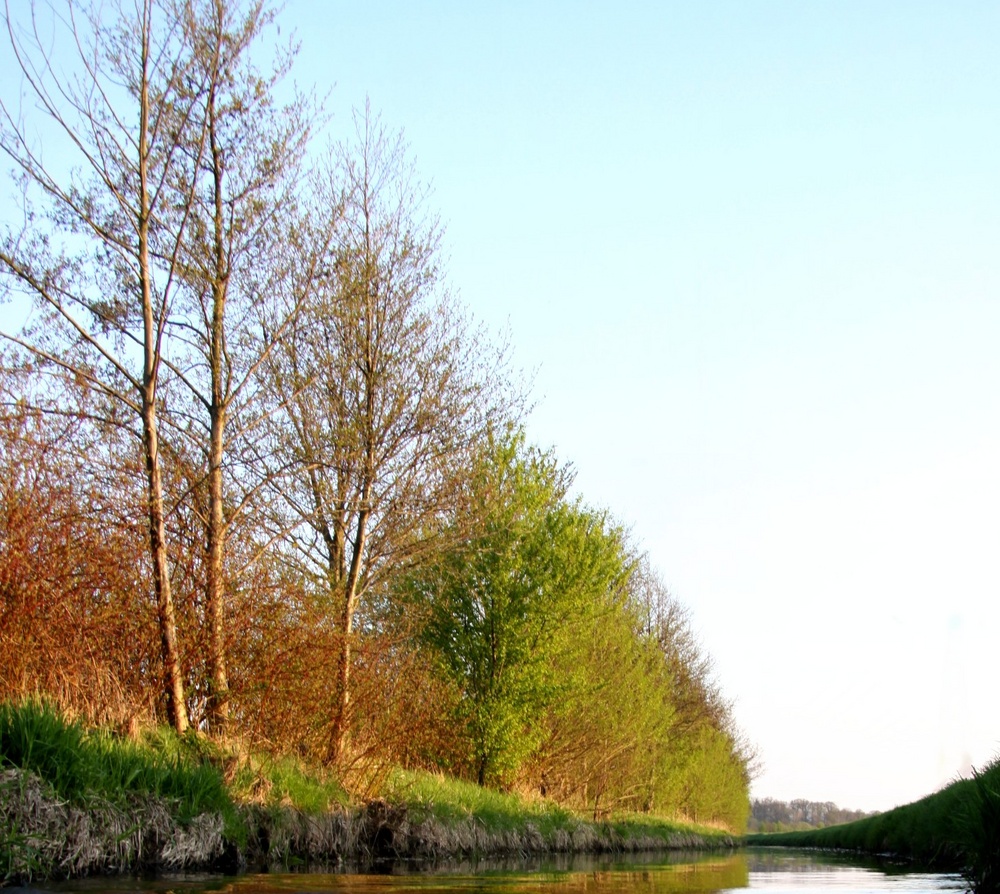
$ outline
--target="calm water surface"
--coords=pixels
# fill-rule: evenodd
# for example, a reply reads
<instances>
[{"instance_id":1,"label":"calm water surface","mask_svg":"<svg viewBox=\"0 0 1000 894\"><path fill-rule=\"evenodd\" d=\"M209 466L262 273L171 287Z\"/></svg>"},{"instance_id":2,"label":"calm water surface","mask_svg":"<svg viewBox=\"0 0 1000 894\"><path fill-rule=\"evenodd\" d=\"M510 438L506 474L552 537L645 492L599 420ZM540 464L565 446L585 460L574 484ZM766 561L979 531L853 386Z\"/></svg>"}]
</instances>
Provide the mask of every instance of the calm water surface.
<instances>
[{"instance_id":1,"label":"calm water surface","mask_svg":"<svg viewBox=\"0 0 1000 894\"><path fill-rule=\"evenodd\" d=\"M210 894L441 894L688 894L706 894L744 888L777 894L904 894L911 892L960 892L965 889L960 876L926 873L872 863L862 864L824 855L776 850L750 850L721 855L684 855L618 862L589 858L575 858L551 862L447 867L431 870L395 869L381 873L356 874L342 873L248 874L234 877L186 875L147 880L125 879L93 879L47 886L44 890L64 894L131 894Z\"/></svg>"}]
</instances>

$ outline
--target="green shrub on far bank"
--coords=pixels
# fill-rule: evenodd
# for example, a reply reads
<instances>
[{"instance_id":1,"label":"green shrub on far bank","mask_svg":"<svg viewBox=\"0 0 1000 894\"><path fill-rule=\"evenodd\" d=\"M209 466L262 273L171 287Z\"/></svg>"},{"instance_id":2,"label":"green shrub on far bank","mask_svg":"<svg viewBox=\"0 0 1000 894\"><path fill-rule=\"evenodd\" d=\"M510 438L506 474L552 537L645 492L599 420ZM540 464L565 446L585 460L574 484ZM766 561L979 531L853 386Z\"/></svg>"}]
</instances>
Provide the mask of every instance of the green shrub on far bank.
<instances>
[{"instance_id":1,"label":"green shrub on far bank","mask_svg":"<svg viewBox=\"0 0 1000 894\"><path fill-rule=\"evenodd\" d=\"M746 838L747 843L756 846L811 847L848 850L876 854L890 853L933 866L961 871L979 894L1000 891L1000 759L996 759L981 772L975 772L973 778L959 780L942 790L910 804L855 822L808 831L751 835Z\"/></svg>"}]
</instances>

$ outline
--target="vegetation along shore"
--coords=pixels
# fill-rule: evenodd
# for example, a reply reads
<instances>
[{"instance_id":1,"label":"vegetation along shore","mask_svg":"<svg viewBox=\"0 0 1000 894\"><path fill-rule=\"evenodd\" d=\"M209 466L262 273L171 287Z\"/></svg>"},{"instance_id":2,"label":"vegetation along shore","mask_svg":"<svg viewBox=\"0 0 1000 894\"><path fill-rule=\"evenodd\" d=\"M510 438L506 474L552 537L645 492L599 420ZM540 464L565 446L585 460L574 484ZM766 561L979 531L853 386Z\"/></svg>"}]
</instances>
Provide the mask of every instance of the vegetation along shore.
<instances>
[{"instance_id":1,"label":"vegetation along shore","mask_svg":"<svg viewBox=\"0 0 1000 894\"><path fill-rule=\"evenodd\" d=\"M810 830L747 835L746 842L755 846L803 847L846 850L861 853L899 857L937 868L962 872L977 892L995 892L1000 890L1000 758L968 779L960 779L940 791L912 803L849 823Z\"/></svg>"},{"instance_id":2,"label":"vegetation along shore","mask_svg":"<svg viewBox=\"0 0 1000 894\"><path fill-rule=\"evenodd\" d=\"M20 89L17 109L0 107L0 155L15 172L11 217L0 222L0 702L6 703L0 828L8 874L376 854L601 849L687 842L675 820L743 833L755 760L684 610L648 555L610 508L592 506L575 490L572 464L526 436L528 408L534 400L503 339L476 325L443 273L442 228L403 137L365 103L323 141L329 115L295 82L295 42L280 36L281 5L257 0L73 2L73 16L44 4L12 4L4 36ZM48 734L26 735L33 722L77 743L57 749ZM434 779L475 786L424 792Z\"/></svg>"},{"instance_id":3,"label":"vegetation along shore","mask_svg":"<svg viewBox=\"0 0 1000 894\"><path fill-rule=\"evenodd\" d=\"M0 705L0 871L3 882L118 872L200 870L224 871L367 864L386 859L433 861L461 857L523 856L542 853L616 852L733 847L738 840L724 831L631 814L592 823L553 803L500 793L428 772L393 771L380 783L379 797L359 804L318 767L310 772L300 761L247 754L190 733L180 738L170 728L150 729L135 739L83 728L43 704Z\"/></svg>"}]
</instances>

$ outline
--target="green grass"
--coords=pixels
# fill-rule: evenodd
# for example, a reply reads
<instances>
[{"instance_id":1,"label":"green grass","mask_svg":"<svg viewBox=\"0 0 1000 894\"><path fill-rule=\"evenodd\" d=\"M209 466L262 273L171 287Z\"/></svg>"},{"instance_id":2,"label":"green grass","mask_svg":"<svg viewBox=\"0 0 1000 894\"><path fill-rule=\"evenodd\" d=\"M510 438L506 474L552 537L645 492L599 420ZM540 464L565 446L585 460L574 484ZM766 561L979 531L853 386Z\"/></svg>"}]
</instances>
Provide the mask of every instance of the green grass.
<instances>
[{"instance_id":1,"label":"green grass","mask_svg":"<svg viewBox=\"0 0 1000 894\"><path fill-rule=\"evenodd\" d=\"M244 837L237 805L255 802L270 806L290 806L314 815L348 803L348 795L339 783L321 770L309 768L293 758L243 755L193 731L180 738L168 726L146 731L137 742L102 730L88 730L76 722L67 719L56 709L39 701L0 704L0 765L29 770L45 781L59 798L85 807L99 799L125 807L130 798L148 796L167 801L182 824L203 813L219 813L224 817L227 838L238 841Z\"/></svg>"},{"instance_id":2,"label":"green grass","mask_svg":"<svg viewBox=\"0 0 1000 894\"><path fill-rule=\"evenodd\" d=\"M1000 758L970 779L957 781L943 790L915 802L856 822L807 831L749 835L746 843L756 846L812 847L850 850L874 854L892 853L925 864L961 871L980 894L1000 891Z\"/></svg>"},{"instance_id":3,"label":"green grass","mask_svg":"<svg viewBox=\"0 0 1000 894\"><path fill-rule=\"evenodd\" d=\"M546 801L528 801L516 795L479 787L475 784L423 771L409 771L397 769L391 773L383 787L382 797L390 803L405 805L410 813L418 820L431 816L445 823L474 817L489 832L513 831L523 828L526 822L534 823L543 836L558 829L572 830L580 822L570 811Z\"/></svg>"},{"instance_id":4,"label":"green grass","mask_svg":"<svg viewBox=\"0 0 1000 894\"><path fill-rule=\"evenodd\" d=\"M309 767L299 760L288 756L276 757L254 754L241 760L233 776L231 789L238 800L245 802L259 801L269 806L291 806L308 814L321 814L335 808L350 806L350 796L337 779L321 768Z\"/></svg>"},{"instance_id":5,"label":"green grass","mask_svg":"<svg viewBox=\"0 0 1000 894\"><path fill-rule=\"evenodd\" d=\"M666 840L679 833L693 833L707 840L718 839L732 839L732 834L718 828L688 823L682 823L646 814L621 814L612 817L609 822L616 832L624 838L631 838L645 836Z\"/></svg>"},{"instance_id":6,"label":"green grass","mask_svg":"<svg viewBox=\"0 0 1000 894\"><path fill-rule=\"evenodd\" d=\"M0 771L12 767L35 774L56 800L94 811L116 804L125 812L153 797L164 803L172 817L184 826L202 814L222 815L224 840L241 851L258 838L261 813L249 805L262 807L275 818L288 807L316 816L341 807L359 807L329 771L307 766L297 759L247 753L233 744L222 743L193 732L180 737L167 727L148 730L135 741L105 730L84 728L45 703L31 702L0 704ZM681 825L645 815L618 816L593 828L574 812L542 799L528 799L427 772L393 771L379 794L393 807L403 806L414 823L433 817L447 828L474 821L476 829L499 836L541 835L544 842L575 835L608 837L609 831L636 842L646 839L669 847L678 832L723 841L721 832ZM12 829L0 830L0 864L16 850L20 872L36 873L22 858L32 849ZM19 785L18 776L7 783Z\"/></svg>"},{"instance_id":7,"label":"green grass","mask_svg":"<svg viewBox=\"0 0 1000 894\"><path fill-rule=\"evenodd\" d=\"M18 704L0 704L0 764L30 771L45 781L59 798L84 807L99 799L126 807L130 798L149 796L169 801L182 824L203 813L218 812L224 817L227 830L236 833L239 826L237 812L219 770L199 754L199 746L194 735L182 739L162 732L156 740L135 742L101 730L85 730L79 723L68 720L56 709L43 703L30 701Z\"/></svg>"},{"instance_id":8,"label":"green grass","mask_svg":"<svg viewBox=\"0 0 1000 894\"><path fill-rule=\"evenodd\" d=\"M488 832L520 831L530 822L545 838L560 830L572 832L584 822L578 815L565 808L548 801L526 799L516 795L483 788L475 784L423 771L406 771L396 769L389 777L381 793L389 803L405 805L412 816L418 821L431 816L444 823L473 818ZM625 839L650 838L666 841L679 833L697 834L707 839L722 838L727 835L717 829L678 823L645 814L622 814L613 817L605 824Z\"/></svg>"}]
</instances>

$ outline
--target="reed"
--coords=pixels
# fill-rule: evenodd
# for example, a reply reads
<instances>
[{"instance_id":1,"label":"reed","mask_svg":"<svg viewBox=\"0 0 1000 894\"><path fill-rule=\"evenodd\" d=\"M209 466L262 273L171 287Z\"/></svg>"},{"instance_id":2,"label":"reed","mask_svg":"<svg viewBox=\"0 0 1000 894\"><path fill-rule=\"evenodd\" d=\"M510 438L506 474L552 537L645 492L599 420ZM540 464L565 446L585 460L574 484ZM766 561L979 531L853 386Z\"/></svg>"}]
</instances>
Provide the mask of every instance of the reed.
<instances>
[{"instance_id":1,"label":"reed","mask_svg":"<svg viewBox=\"0 0 1000 894\"><path fill-rule=\"evenodd\" d=\"M892 854L934 867L960 871L978 894L993 894L1000 891L1000 759L994 759L985 769L974 772L972 779L960 779L938 792L917 801L880 814L847 824L807 831L748 835L745 842L756 846L812 847L847 850L872 854Z\"/></svg>"},{"instance_id":2,"label":"reed","mask_svg":"<svg viewBox=\"0 0 1000 894\"><path fill-rule=\"evenodd\" d=\"M974 770L963 801L954 821L954 836L963 857L963 873L974 889L985 894L1000 891L1000 759L996 759L982 772Z\"/></svg>"}]
</instances>

